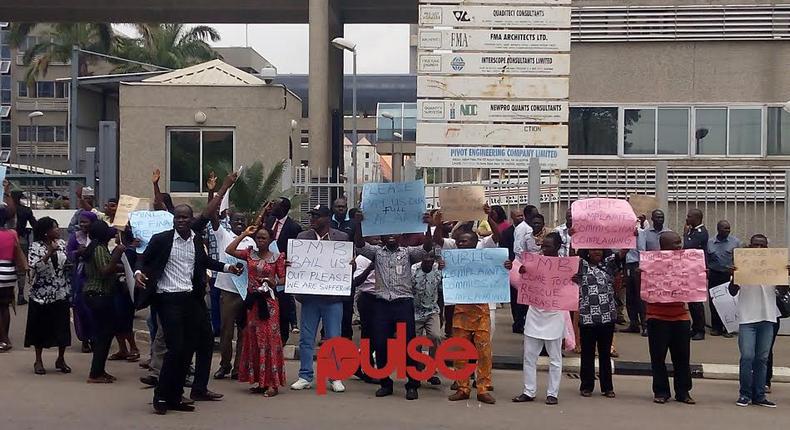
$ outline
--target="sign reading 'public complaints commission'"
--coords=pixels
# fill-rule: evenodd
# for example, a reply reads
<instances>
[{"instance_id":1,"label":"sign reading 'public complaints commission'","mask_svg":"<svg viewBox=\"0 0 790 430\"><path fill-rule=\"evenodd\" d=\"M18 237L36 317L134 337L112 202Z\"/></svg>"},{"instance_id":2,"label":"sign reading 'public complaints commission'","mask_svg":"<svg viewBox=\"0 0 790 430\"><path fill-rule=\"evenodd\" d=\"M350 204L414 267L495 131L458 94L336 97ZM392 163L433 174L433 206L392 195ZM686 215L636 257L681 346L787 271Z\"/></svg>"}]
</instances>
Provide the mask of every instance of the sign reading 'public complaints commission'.
<instances>
[{"instance_id":1,"label":"sign reading 'public complaints commission'","mask_svg":"<svg viewBox=\"0 0 790 430\"><path fill-rule=\"evenodd\" d=\"M285 293L317 295L351 296L352 268L350 262L353 258L353 244L349 242L326 241L291 239L288 244L288 256L291 266L287 268L285 289Z\"/></svg>"},{"instance_id":2,"label":"sign reading 'public complaints commission'","mask_svg":"<svg viewBox=\"0 0 790 430\"><path fill-rule=\"evenodd\" d=\"M425 146L416 146L416 166L421 167L491 168L528 169L530 158L538 158L542 169L566 169L568 164L568 153L566 149L546 148L517 148L467 147Z\"/></svg>"},{"instance_id":3,"label":"sign reading 'public complaints commission'","mask_svg":"<svg viewBox=\"0 0 790 430\"><path fill-rule=\"evenodd\" d=\"M418 76L417 83L417 96L423 98L483 98L506 99L567 99L569 92L569 79L565 77L545 78L513 77L456 77L434 76Z\"/></svg>"},{"instance_id":4,"label":"sign reading 'public complaints commission'","mask_svg":"<svg viewBox=\"0 0 790 430\"><path fill-rule=\"evenodd\" d=\"M564 101L504 101L498 100L494 101L480 100L418 100L418 121L429 121L433 120L455 122L467 121L474 122L486 121L509 122L528 122L532 123L551 122L568 122L568 102Z\"/></svg>"},{"instance_id":5,"label":"sign reading 'public complaints commission'","mask_svg":"<svg viewBox=\"0 0 790 430\"><path fill-rule=\"evenodd\" d=\"M441 145L454 144L490 145L501 146L516 145L521 146L525 145L555 147L567 145L568 130L566 125L542 125L532 124L528 125L508 124L458 124L436 123L418 123L417 128L420 144L427 145L437 144Z\"/></svg>"},{"instance_id":6,"label":"sign reading 'public complaints commission'","mask_svg":"<svg viewBox=\"0 0 790 430\"><path fill-rule=\"evenodd\" d=\"M626 200L599 198L576 200L571 207L574 227L573 246L577 249L636 249L636 217L632 208Z\"/></svg>"},{"instance_id":7,"label":"sign reading 'public complaints commission'","mask_svg":"<svg viewBox=\"0 0 790 430\"><path fill-rule=\"evenodd\" d=\"M497 75L568 75L570 68L570 54L520 54L510 53L497 55L493 54L467 53L421 53L418 57L418 73L429 74L440 74L463 75L471 74L482 75L492 74Z\"/></svg>"},{"instance_id":8,"label":"sign reading 'public complaints commission'","mask_svg":"<svg viewBox=\"0 0 790 430\"><path fill-rule=\"evenodd\" d=\"M419 25L424 26L477 27L541 28L553 28L570 27L571 21L571 7L541 6L419 6Z\"/></svg>"},{"instance_id":9,"label":"sign reading 'public complaints commission'","mask_svg":"<svg viewBox=\"0 0 790 430\"><path fill-rule=\"evenodd\" d=\"M686 250L658 251L640 252L641 290L641 298L648 303L697 302L703 302L707 300L707 278L704 251L696 249Z\"/></svg>"},{"instance_id":10,"label":"sign reading 'public complaints commission'","mask_svg":"<svg viewBox=\"0 0 790 430\"><path fill-rule=\"evenodd\" d=\"M422 50L452 50L458 52L470 51L507 52L529 51L536 52L570 52L570 32L559 30L488 30L482 29L468 30L426 30L420 29L418 37L418 48Z\"/></svg>"},{"instance_id":11,"label":"sign reading 'public complaints commission'","mask_svg":"<svg viewBox=\"0 0 790 430\"><path fill-rule=\"evenodd\" d=\"M510 301L509 282L509 275L503 264L508 258L507 248L485 248L483 249L468 249L446 250L441 253L446 265L443 274L442 286L445 304L468 304L505 303Z\"/></svg>"}]
</instances>

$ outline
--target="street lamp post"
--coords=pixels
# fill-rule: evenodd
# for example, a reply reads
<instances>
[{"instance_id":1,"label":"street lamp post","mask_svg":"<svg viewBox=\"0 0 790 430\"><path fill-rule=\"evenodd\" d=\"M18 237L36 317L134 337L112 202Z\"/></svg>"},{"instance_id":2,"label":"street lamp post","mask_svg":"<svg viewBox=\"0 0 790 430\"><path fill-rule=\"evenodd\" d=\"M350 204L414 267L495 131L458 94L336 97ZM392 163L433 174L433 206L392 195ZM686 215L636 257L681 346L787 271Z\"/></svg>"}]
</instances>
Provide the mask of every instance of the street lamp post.
<instances>
[{"instance_id":1,"label":"street lamp post","mask_svg":"<svg viewBox=\"0 0 790 430\"><path fill-rule=\"evenodd\" d=\"M332 40L332 44L335 48L352 52L353 56L352 94L352 163L351 186L351 198L352 204L356 204L357 164L357 147L358 143L357 128L357 44L345 38L339 37Z\"/></svg>"},{"instance_id":2,"label":"street lamp post","mask_svg":"<svg viewBox=\"0 0 790 430\"><path fill-rule=\"evenodd\" d=\"M37 118L43 117L44 113L40 111L34 111L28 114L30 126L30 132L33 133L34 137L31 141L32 146L28 150L28 157L27 164L30 165L33 158L31 155L31 149L35 146L35 156L36 163L32 163L37 165L37 157L38 153L37 149L38 139L37 130L34 126L34 120ZM17 156L17 163L18 161L18 154Z\"/></svg>"}]
</instances>

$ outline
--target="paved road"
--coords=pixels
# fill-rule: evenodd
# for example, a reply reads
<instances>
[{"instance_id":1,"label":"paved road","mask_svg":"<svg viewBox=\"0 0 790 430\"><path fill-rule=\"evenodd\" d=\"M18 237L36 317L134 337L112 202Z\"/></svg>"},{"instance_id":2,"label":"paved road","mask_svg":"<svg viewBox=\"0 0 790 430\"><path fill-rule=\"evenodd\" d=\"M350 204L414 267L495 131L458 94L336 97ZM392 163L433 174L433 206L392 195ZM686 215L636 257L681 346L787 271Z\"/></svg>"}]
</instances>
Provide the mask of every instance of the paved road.
<instances>
[{"instance_id":1,"label":"paved road","mask_svg":"<svg viewBox=\"0 0 790 430\"><path fill-rule=\"evenodd\" d=\"M475 428L524 428L550 425L558 429L576 428L583 424L594 423L595 428L620 429L665 429L670 426L675 430L709 428L775 428L790 417L790 384L775 384L773 397L780 409L771 410L757 407L739 408L734 405L737 394L737 382L697 380L692 394L700 403L694 407L680 404L655 405L651 402L650 377L614 377L618 399L582 398L577 394L578 381L571 376L563 377L559 406L551 407L541 404L512 404L509 399L521 391L521 373L516 371L494 371L495 395L500 402L494 406L482 405L475 401L453 403L447 402L448 386L421 389L421 399L410 403L404 399L402 386L398 384L395 396L378 400L373 395L375 387L355 380L347 382L348 392L318 397L314 391L294 392L285 389L280 396L270 399L248 393L245 385L229 380L212 382L210 387L227 395L223 401L199 405L196 413L171 413L163 417L151 414L151 390L142 388L137 380L144 372L134 363L110 362L107 370L119 378L119 383L108 385L90 385L85 383L90 355L68 351L67 360L75 371L69 375L57 374L53 368L55 351L44 353L48 375L38 376L32 373L33 350L18 348L0 357L0 402L3 406L2 429L32 429L55 428L59 430L124 429L166 429L336 429ZM297 362L287 363L288 380L292 380L297 370ZM540 373L541 390L545 390L546 373Z\"/></svg>"}]
</instances>

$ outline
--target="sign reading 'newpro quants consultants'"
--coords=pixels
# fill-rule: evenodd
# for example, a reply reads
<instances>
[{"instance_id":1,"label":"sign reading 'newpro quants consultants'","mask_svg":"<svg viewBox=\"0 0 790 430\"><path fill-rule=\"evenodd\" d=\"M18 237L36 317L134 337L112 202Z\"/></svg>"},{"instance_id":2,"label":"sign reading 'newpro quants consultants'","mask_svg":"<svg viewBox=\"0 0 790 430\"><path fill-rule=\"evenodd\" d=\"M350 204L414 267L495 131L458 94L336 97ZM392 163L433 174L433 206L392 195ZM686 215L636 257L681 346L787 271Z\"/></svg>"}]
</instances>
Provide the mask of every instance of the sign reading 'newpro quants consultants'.
<instances>
[{"instance_id":1,"label":"sign reading 'newpro quants consultants'","mask_svg":"<svg viewBox=\"0 0 790 430\"><path fill-rule=\"evenodd\" d=\"M537 123L550 122L568 122L568 101L541 101L499 100L492 101L482 100L427 100L418 100L418 121L476 122L487 121L510 122L533 122Z\"/></svg>"}]
</instances>

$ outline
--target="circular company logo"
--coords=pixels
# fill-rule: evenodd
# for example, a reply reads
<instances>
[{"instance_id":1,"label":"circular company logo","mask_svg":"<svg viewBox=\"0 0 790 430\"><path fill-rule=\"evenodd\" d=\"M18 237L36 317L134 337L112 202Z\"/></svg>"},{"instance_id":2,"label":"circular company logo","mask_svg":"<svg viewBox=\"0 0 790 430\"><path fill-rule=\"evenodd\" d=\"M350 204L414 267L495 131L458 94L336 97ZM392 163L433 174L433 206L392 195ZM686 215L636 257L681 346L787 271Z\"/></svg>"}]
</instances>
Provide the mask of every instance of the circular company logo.
<instances>
[{"instance_id":1,"label":"circular company logo","mask_svg":"<svg viewBox=\"0 0 790 430\"><path fill-rule=\"evenodd\" d=\"M465 62L462 57L455 57L450 63L451 66L453 70L458 71L464 70L463 69L465 65Z\"/></svg>"}]
</instances>

